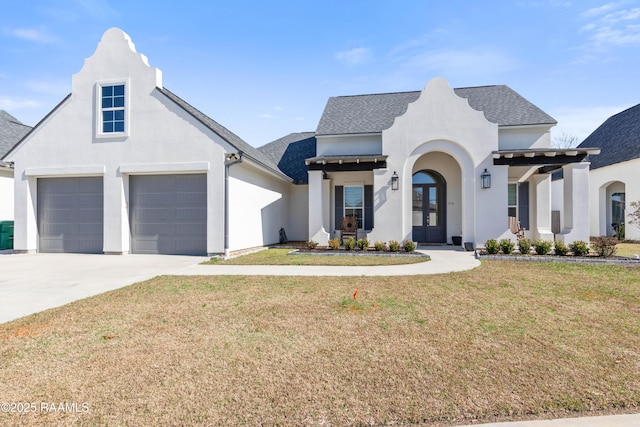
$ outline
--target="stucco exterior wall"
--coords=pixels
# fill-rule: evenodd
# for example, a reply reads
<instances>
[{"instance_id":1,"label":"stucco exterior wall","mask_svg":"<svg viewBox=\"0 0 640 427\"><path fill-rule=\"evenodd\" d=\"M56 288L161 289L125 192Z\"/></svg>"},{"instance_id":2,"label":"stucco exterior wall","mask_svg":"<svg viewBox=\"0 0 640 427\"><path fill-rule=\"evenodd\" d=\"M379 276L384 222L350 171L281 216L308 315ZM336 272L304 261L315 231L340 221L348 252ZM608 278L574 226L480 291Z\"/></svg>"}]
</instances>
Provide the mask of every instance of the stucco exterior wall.
<instances>
[{"instance_id":1,"label":"stucco exterior wall","mask_svg":"<svg viewBox=\"0 0 640 427\"><path fill-rule=\"evenodd\" d=\"M428 82L420 97L409 106L405 114L397 118L392 126L383 132L383 154L388 154L387 169L375 172L375 206L376 224L372 238L376 240L409 239L412 235L411 198L412 176L416 163L422 156L434 152L445 153L455 160L461 170L460 196L461 222L461 233L464 241L480 242L503 233L506 229L507 167L494 167L491 152L498 149L498 126L486 120L483 113L471 108L467 100L457 96L444 79L437 78ZM484 190L480 189L479 176L486 167L492 173L492 188ZM390 181L395 170L400 177L400 187L398 191L391 190ZM443 172L442 168L435 168L439 172ZM503 217L505 221L493 219Z\"/></svg>"},{"instance_id":2,"label":"stucco exterior wall","mask_svg":"<svg viewBox=\"0 0 640 427\"><path fill-rule=\"evenodd\" d=\"M308 185L297 185L289 184L289 217L288 226L285 228L289 241L305 241L308 239L309 213L309 189Z\"/></svg>"},{"instance_id":3,"label":"stucco exterior wall","mask_svg":"<svg viewBox=\"0 0 640 427\"><path fill-rule=\"evenodd\" d=\"M13 171L0 168L0 221L9 221L14 219L14 194Z\"/></svg>"},{"instance_id":4,"label":"stucco exterior wall","mask_svg":"<svg viewBox=\"0 0 640 427\"><path fill-rule=\"evenodd\" d=\"M162 87L160 70L149 67L145 57L136 52L128 36L118 29L111 29L105 33L93 56L85 60L84 67L72 78L72 95L55 110L8 159L15 162L15 221L15 247L22 251L36 251L38 242L36 225L37 178L44 177L100 175L104 177L104 251L108 253L125 253L129 251L128 176L133 174L206 173L208 190L207 253L224 253L224 153L235 150L225 141L159 92L155 87ZM98 95L97 84L105 81L125 82L127 94L127 117L130 132L125 137L101 137L97 132L99 110L96 99ZM273 240L270 234L263 239Z\"/></svg>"},{"instance_id":5,"label":"stucco exterior wall","mask_svg":"<svg viewBox=\"0 0 640 427\"><path fill-rule=\"evenodd\" d=\"M335 155L347 155L358 154L362 155L373 154L382 154L382 138L380 134L373 134L369 135L346 135L337 137L333 136L316 136L317 143L316 150L316 156Z\"/></svg>"},{"instance_id":6,"label":"stucco exterior wall","mask_svg":"<svg viewBox=\"0 0 640 427\"><path fill-rule=\"evenodd\" d=\"M625 235L627 239L640 240L640 227L630 224L628 215L631 211L631 202L640 200L640 186L638 186L638 171L640 167L640 159L631 160L589 171L590 185L589 203L591 215L589 223L589 231L591 236L611 235L611 193L618 191L625 191L625 213L627 217L625 223Z\"/></svg>"},{"instance_id":7,"label":"stucco exterior wall","mask_svg":"<svg viewBox=\"0 0 640 427\"><path fill-rule=\"evenodd\" d=\"M545 148L550 148L550 133L549 126L542 126L538 127L532 126L527 127L516 127L512 128L504 127L499 129L499 150L506 150L525 149L536 148L540 149Z\"/></svg>"},{"instance_id":8,"label":"stucco exterior wall","mask_svg":"<svg viewBox=\"0 0 640 427\"><path fill-rule=\"evenodd\" d=\"M279 228L287 228L289 216L289 200L288 196L289 186L286 182L272 177L256 168L245 163L241 163L230 167L229 174L229 251L271 244L279 242Z\"/></svg>"}]
</instances>

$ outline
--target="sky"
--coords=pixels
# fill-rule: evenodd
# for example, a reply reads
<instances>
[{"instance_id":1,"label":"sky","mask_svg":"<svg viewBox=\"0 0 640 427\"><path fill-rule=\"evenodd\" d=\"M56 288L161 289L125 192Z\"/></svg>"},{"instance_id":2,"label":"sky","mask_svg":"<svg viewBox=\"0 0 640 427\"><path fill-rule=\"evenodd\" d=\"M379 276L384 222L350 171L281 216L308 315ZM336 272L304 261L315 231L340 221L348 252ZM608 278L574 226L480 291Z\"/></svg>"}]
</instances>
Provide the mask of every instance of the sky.
<instances>
[{"instance_id":1,"label":"sky","mask_svg":"<svg viewBox=\"0 0 640 427\"><path fill-rule=\"evenodd\" d=\"M559 124L551 130L553 141L567 135L582 141L608 117L640 102L640 0L601 1L593 0L433 0L214 1L71 0L2 0L0 19L0 107L28 125L35 125L71 91L71 76L82 68L84 59L92 55L105 30L118 26L130 36L138 51L148 57L150 65L162 70L164 86L256 147L294 132L315 131L328 97L334 96L421 90L433 77L444 77L453 88L506 84L556 119Z\"/></svg>"}]
</instances>

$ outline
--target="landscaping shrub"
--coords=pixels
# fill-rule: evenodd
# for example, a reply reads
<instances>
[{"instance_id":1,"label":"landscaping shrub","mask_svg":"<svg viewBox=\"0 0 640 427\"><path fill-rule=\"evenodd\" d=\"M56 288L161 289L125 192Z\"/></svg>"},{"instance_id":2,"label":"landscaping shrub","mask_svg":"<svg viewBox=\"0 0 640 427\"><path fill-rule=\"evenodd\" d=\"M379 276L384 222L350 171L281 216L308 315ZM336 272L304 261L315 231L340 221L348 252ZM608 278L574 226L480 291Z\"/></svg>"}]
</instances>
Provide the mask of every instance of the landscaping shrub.
<instances>
[{"instance_id":1,"label":"landscaping shrub","mask_svg":"<svg viewBox=\"0 0 640 427\"><path fill-rule=\"evenodd\" d=\"M518 246L519 250L522 255L529 255L530 253L531 247L531 243L530 239L524 238L518 240Z\"/></svg>"},{"instance_id":2,"label":"landscaping shrub","mask_svg":"<svg viewBox=\"0 0 640 427\"><path fill-rule=\"evenodd\" d=\"M411 240L405 240L404 242L403 240L403 245L405 252L411 253L409 252L414 252L416 248L416 243Z\"/></svg>"},{"instance_id":3,"label":"landscaping shrub","mask_svg":"<svg viewBox=\"0 0 640 427\"><path fill-rule=\"evenodd\" d=\"M338 250L340 247L340 241L338 237L331 239L328 241L328 245L330 249L334 250Z\"/></svg>"},{"instance_id":4,"label":"landscaping shrub","mask_svg":"<svg viewBox=\"0 0 640 427\"><path fill-rule=\"evenodd\" d=\"M307 247L310 249L315 249L317 246L318 244L319 243L313 240L309 240L307 243Z\"/></svg>"},{"instance_id":5,"label":"landscaping shrub","mask_svg":"<svg viewBox=\"0 0 640 427\"><path fill-rule=\"evenodd\" d=\"M596 237L592 239L592 246L596 253L600 256L605 257L609 257L614 256L617 250L616 246L618 242L617 238L613 237L607 237L603 236L601 237Z\"/></svg>"},{"instance_id":6,"label":"landscaping shrub","mask_svg":"<svg viewBox=\"0 0 640 427\"><path fill-rule=\"evenodd\" d=\"M343 242L344 246L347 251L350 251L354 249L356 245L356 241L353 237L349 237L349 238L343 240Z\"/></svg>"},{"instance_id":7,"label":"landscaping shrub","mask_svg":"<svg viewBox=\"0 0 640 427\"><path fill-rule=\"evenodd\" d=\"M575 256L582 256L587 255L589 251L587 243L583 241L575 241L570 244L570 248L572 252L573 252Z\"/></svg>"},{"instance_id":8,"label":"landscaping shrub","mask_svg":"<svg viewBox=\"0 0 640 427\"><path fill-rule=\"evenodd\" d=\"M554 244L554 250L556 255L560 256L564 256L568 254L569 250L569 248L564 242L560 241L555 241Z\"/></svg>"},{"instance_id":9,"label":"landscaping shrub","mask_svg":"<svg viewBox=\"0 0 640 427\"><path fill-rule=\"evenodd\" d=\"M515 248L515 244L509 239L501 239L499 243L500 248L504 254L511 254Z\"/></svg>"},{"instance_id":10,"label":"landscaping shrub","mask_svg":"<svg viewBox=\"0 0 640 427\"><path fill-rule=\"evenodd\" d=\"M548 254L551 250L551 243L550 241L542 240L536 240L533 245L535 250L538 255L544 255Z\"/></svg>"},{"instance_id":11,"label":"landscaping shrub","mask_svg":"<svg viewBox=\"0 0 640 427\"><path fill-rule=\"evenodd\" d=\"M384 251L388 250L388 249L385 242L376 241L374 244L374 247L376 251Z\"/></svg>"},{"instance_id":12,"label":"landscaping shrub","mask_svg":"<svg viewBox=\"0 0 640 427\"><path fill-rule=\"evenodd\" d=\"M360 238L362 239L357 240L356 244L360 250L367 250L369 246L369 240L365 238Z\"/></svg>"},{"instance_id":13,"label":"landscaping shrub","mask_svg":"<svg viewBox=\"0 0 640 427\"><path fill-rule=\"evenodd\" d=\"M390 252L399 252L400 248L400 244L399 242L394 240L390 240L388 244Z\"/></svg>"},{"instance_id":14,"label":"landscaping shrub","mask_svg":"<svg viewBox=\"0 0 640 427\"><path fill-rule=\"evenodd\" d=\"M497 240L495 239L490 239L485 242L485 248L488 254L496 254L500 251L500 247Z\"/></svg>"}]
</instances>

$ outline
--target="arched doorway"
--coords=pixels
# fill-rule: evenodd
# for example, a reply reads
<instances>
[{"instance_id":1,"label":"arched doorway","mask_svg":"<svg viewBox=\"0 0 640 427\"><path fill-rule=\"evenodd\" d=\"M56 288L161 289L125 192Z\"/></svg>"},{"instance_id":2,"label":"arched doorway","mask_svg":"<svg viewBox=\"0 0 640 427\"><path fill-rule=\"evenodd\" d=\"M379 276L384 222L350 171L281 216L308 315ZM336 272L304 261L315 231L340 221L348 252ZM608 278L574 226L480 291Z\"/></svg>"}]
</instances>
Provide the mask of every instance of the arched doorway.
<instances>
[{"instance_id":1,"label":"arched doorway","mask_svg":"<svg viewBox=\"0 0 640 427\"><path fill-rule=\"evenodd\" d=\"M429 243L446 243L446 182L440 173L432 170L422 170L414 174L412 178L412 232L414 241Z\"/></svg>"}]
</instances>

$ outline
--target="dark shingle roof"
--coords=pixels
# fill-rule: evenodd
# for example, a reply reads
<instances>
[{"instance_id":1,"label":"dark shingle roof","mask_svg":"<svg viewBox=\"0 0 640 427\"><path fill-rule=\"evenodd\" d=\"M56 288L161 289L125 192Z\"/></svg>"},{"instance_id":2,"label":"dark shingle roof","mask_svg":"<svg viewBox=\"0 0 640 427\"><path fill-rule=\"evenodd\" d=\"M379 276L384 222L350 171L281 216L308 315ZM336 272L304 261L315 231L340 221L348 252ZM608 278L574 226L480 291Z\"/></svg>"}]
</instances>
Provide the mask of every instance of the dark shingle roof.
<instances>
[{"instance_id":1,"label":"dark shingle roof","mask_svg":"<svg viewBox=\"0 0 640 427\"><path fill-rule=\"evenodd\" d=\"M203 113L164 87L156 89L180 107L226 141L236 149L240 151L245 155L255 162L287 178L278 167L276 162L269 157L265 155L257 149L247 143L238 136Z\"/></svg>"},{"instance_id":2,"label":"dark shingle roof","mask_svg":"<svg viewBox=\"0 0 640 427\"><path fill-rule=\"evenodd\" d=\"M0 159L5 156L32 128L29 126L22 123L4 110L0 110ZM0 167L5 164L0 160Z\"/></svg>"},{"instance_id":3,"label":"dark shingle roof","mask_svg":"<svg viewBox=\"0 0 640 427\"><path fill-rule=\"evenodd\" d=\"M389 128L397 117L405 113L409 103L414 102L420 96L421 91L393 93L332 97L328 100L316 132L317 135L332 135L362 133L377 133ZM540 124L557 124L554 119L506 85L498 85L453 89L458 96L468 99L471 108L484 112L486 119L501 126L533 125Z\"/></svg>"},{"instance_id":4,"label":"dark shingle roof","mask_svg":"<svg viewBox=\"0 0 640 427\"><path fill-rule=\"evenodd\" d=\"M589 159L591 163L590 169L594 169L638 158L640 158L640 103L609 118L580 144L578 148L589 147L598 147L602 149L599 155Z\"/></svg>"},{"instance_id":5,"label":"dark shingle roof","mask_svg":"<svg viewBox=\"0 0 640 427\"><path fill-rule=\"evenodd\" d=\"M316 156L316 140L314 132L305 132L303 133L293 133L258 148L258 150L268 157L286 174L293 179L295 183L302 184L308 183L307 167L305 163L305 159Z\"/></svg>"}]
</instances>

